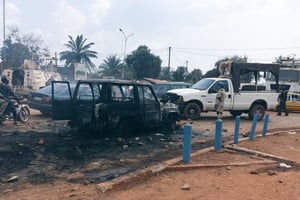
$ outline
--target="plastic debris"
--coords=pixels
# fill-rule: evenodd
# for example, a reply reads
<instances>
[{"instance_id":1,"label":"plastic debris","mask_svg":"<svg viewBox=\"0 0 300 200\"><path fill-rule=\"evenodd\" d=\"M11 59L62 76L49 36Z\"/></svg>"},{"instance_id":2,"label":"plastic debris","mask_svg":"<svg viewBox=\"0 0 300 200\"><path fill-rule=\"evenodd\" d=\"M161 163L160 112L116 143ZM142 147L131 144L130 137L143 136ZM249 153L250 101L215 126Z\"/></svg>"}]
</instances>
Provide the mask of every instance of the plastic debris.
<instances>
[{"instance_id":1,"label":"plastic debris","mask_svg":"<svg viewBox=\"0 0 300 200\"><path fill-rule=\"evenodd\" d=\"M287 165L286 163L280 163L279 166L285 168L291 168L291 165Z\"/></svg>"}]
</instances>

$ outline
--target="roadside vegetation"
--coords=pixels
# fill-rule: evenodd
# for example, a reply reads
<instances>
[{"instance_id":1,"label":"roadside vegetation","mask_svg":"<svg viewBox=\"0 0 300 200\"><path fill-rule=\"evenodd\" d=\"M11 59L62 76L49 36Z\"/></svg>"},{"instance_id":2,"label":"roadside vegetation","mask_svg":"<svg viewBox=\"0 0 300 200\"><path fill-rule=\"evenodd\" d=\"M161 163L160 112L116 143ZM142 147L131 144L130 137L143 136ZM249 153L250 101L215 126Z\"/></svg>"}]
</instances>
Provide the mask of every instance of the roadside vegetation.
<instances>
[{"instance_id":1,"label":"roadside vegetation","mask_svg":"<svg viewBox=\"0 0 300 200\"><path fill-rule=\"evenodd\" d=\"M201 69L205 66L192 66L193 70L189 71L187 65L178 66L174 69L167 66L162 66L162 61L160 57L152 53L150 49L145 45L141 45L135 50L129 53L121 59L118 55L108 55L98 67L94 64L93 59L98 59L97 52L93 50L95 43L90 41L81 34L74 36L68 35L69 40L64 45L66 50L58 53L59 58L53 57L54 60L59 60L64 61L64 65L58 67L74 68L75 63L80 63L85 65L87 69L89 78L104 78L109 77L119 79L136 80L147 77L148 78L158 79L172 81L178 81L194 83L203 78L217 76L217 64L223 61L248 62L248 58L246 55L242 56L235 55L223 58L216 61L215 66L204 74ZM30 33L23 33L16 27L10 29L7 38L4 42L4 45L1 49L1 54L2 62L0 67L0 71L7 67L14 68L21 68L25 59L33 60L36 63L42 63L45 57L51 57L49 49L44 43L41 36ZM281 56L274 59L274 63L281 63L283 57Z\"/></svg>"}]
</instances>

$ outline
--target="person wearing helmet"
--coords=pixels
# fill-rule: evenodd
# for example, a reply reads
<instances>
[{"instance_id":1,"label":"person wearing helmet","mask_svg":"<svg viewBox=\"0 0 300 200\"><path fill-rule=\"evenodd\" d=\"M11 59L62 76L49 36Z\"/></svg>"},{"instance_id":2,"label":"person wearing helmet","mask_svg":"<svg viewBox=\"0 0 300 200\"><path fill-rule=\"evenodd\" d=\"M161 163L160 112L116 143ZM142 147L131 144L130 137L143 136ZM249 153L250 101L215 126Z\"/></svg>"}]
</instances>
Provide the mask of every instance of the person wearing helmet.
<instances>
[{"instance_id":1,"label":"person wearing helmet","mask_svg":"<svg viewBox=\"0 0 300 200\"><path fill-rule=\"evenodd\" d=\"M218 120L219 119L222 119L223 110L224 104L225 98L226 100L226 93L224 89L224 83L222 82L218 82L217 85L218 93L217 91L215 106L216 111L217 115Z\"/></svg>"},{"instance_id":2,"label":"person wearing helmet","mask_svg":"<svg viewBox=\"0 0 300 200\"><path fill-rule=\"evenodd\" d=\"M9 81L7 77L6 76L2 76L1 79L0 88L1 98L6 101L6 108L4 112L2 113L1 117L5 117L5 115L7 115L11 113L13 113L13 115L14 125L18 125L17 120L16 109L14 105L13 101L11 101L11 98L17 99L17 100L19 99L14 93L12 89L9 85Z\"/></svg>"}]
</instances>

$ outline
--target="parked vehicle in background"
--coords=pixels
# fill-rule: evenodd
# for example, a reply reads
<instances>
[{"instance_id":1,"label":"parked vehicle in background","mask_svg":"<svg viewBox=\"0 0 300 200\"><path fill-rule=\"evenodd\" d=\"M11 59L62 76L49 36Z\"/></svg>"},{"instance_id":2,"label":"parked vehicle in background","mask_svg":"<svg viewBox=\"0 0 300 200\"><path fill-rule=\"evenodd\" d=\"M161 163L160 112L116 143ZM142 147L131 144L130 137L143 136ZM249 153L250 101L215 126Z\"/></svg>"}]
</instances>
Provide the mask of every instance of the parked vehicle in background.
<instances>
[{"instance_id":1,"label":"parked vehicle in background","mask_svg":"<svg viewBox=\"0 0 300 200\"><path fill-rule=\"evenodd\" d=\"M243 113L248 113L250 120L257 114L259 120L263 118L266 110L276 110L278 93L278 78L280 66L275 64L245 63L225 62L219 64L218 69L220 76L216 78L205 78L194 84L191 88L170 90L167 93L172 102L176 103L179 107L181 113L185 118L196 119L200 117L201 112L215 111L215 103L218 83L222 82L226 93L226 97L224 105L224 111L229 111L234 116L240 115ZM269 71L274 75L276 84L276 90L266 90L266 86L260 86L256 84L244 84L241 88L240 76L247 73L251 73L255 77L256 83L259 77L259 72L264 72Z\"/></svg>"},{"instance_id":2,"label":"parked vehicle in background","mask_svg":"<svg viewBox=\"0 0 300 200\"><path fill-rule=\"evenodd\" d=\"M300 93L296 93L288 92L288 94L286 104L286 109L290 112L296 111L300 111Z\"/></svg>"},{"instance_id":3,"label":"parked vehicle in background","mask_svg":"<svg viewBox=\"0 0 300 200\"><path fill-rule=\"evenodd\" d=\"M165 97L168 90L183 88L188 88L192 86L194 84L182 82L159 82L161 83L156 83L153 87L155 93L158 98L161 99Z\"/></svg>"},{"instance_id":4,"label":"parked vehicle in background","mask_svg":"<svg viewBox=\"0 0 300 200\"><path fill-rule=\"evenodd\" d=\"M33 109L38 110L43 114L47 116L50 116L52 112L52 86L51 84L47 86L35 91L29 93L28 98L28 103L29 107ZM56 97L62 99L67 98L65 99L69 98L69 91L67 86L65 85L60 85L56 87L55 93ZM71 94L74 90L75 86L75 84L70 84L71 90Z\"/></svg>"},{"instance_id":5,"label":"parked vehicle in background","mask_svg":"<svg viewBox=\"0 0 300 200\"><path fill-rule=\"evenodd\" d=\"M166 128L166 130L174 130L176 123L179 119L178 107L174 104L163 100L159 102L155 94L151 85L141 83L117 80L111 80L105 79L101 80L79 80L76 85L73 95L71 95L70 82L55 81L51 83L53 87L52 93L53 97L52 106L52 120L69 120L69 125L72 127L95 129L102 133L110 134L113 133L118 136L125 137L135 135L140 129L159 127ZM55 93L61 87L69 87L69 97L63 99Z\"/></svg>"}]
</instances>

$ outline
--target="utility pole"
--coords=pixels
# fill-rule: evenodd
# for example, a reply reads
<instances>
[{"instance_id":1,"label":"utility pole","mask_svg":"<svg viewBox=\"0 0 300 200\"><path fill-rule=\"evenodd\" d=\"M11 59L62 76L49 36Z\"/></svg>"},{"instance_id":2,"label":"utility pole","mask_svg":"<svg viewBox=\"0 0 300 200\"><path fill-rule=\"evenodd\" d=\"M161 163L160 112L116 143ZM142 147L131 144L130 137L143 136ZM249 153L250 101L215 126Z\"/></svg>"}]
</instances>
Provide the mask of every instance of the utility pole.
<instances>
[{"instance_id":1,"label":"utility pole","mask_svg":"<svg viewBox=\"0 0 300 200\"><path fill-rule=\"evenodd\" d=\"M5 41L5 0L3 0L3 42L2 53L1 58L2 56L2 63L0 65L0 74L1 74L6 65L6 56Z\"/></svg>"},{"instance_id":2,"label":"utility pole","mask_svg":"<svg viewBox=\"0 0 300 200\"><path fill-rule=\"evenodd\" d=\"M134 35L134 33L132 33L128 35L127 36L121 28L119 28L119 30L122 34L124 37L124 49L123 54L124 52L123 56L123 60L122 73L122 79L124 79L124 70L125 64L126 50L127 42L128 38Z\"/></svg>"},{"instance_id":3,"label":"utility pole","mask_svg":"<svg viewBox=\"0 0 300 200\"><path fill-rule=\"evenodd\" d=\"M168 71L167 69L168 77L168 81L170 81L170 61L171 51L171 47L169 47L169 51L168 62Z\"/></svg>"},{"instance_id":4,"label":"utility pole","mask_svg":"<svg viewBox=\"0 0 300 200\"><path fill-rule=\"evenodd\" d=\"M186 62L186 72L188 72L188 59Z\"/></svg>"},{"instance_id":5,"label":"utility pole","mask_svg":"<svg viewBox=\"0 0 300 200\"><path fill-rule=\"evenodd\" d=\"M186 64L184 76L184 81L186 81L186 78L188 74L188 61L187 59Z\"/></svg>"},{"instance_id":6,"label":"utility pole","mask_svg":"<svg viewBox=\"0 0 300 200\"><path fill-rule=\"evenodd\" d=\"M6 55L5 44L5 37L6 39L5 32L5 0L3 0L3 61L7 60L6 59Z\"/></svg>"}]
</instances>

